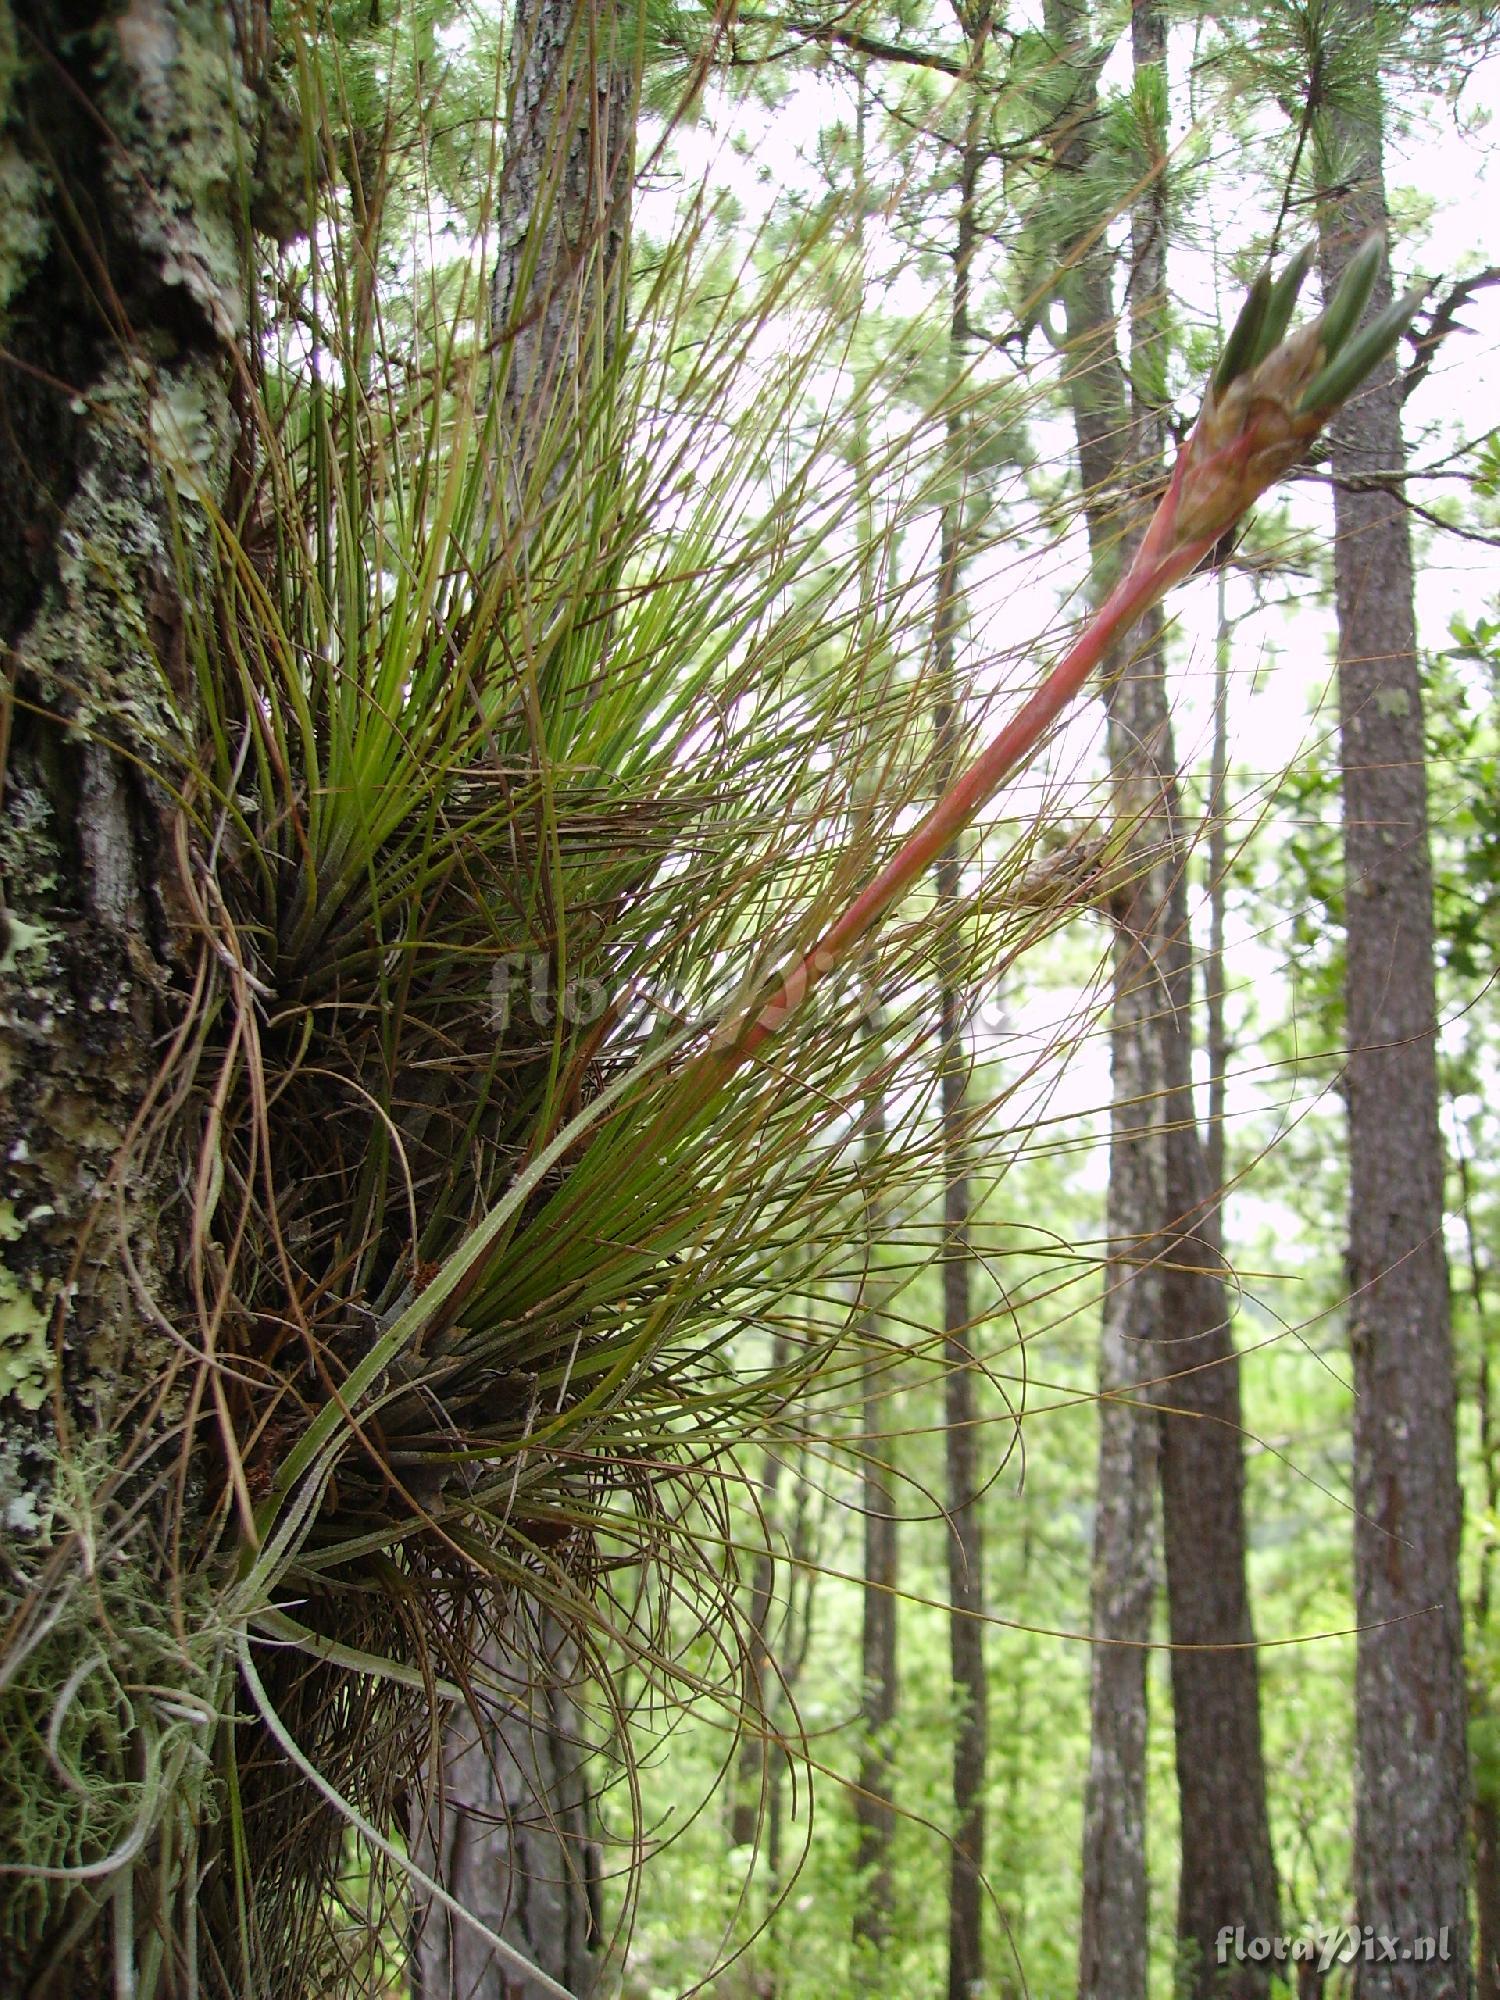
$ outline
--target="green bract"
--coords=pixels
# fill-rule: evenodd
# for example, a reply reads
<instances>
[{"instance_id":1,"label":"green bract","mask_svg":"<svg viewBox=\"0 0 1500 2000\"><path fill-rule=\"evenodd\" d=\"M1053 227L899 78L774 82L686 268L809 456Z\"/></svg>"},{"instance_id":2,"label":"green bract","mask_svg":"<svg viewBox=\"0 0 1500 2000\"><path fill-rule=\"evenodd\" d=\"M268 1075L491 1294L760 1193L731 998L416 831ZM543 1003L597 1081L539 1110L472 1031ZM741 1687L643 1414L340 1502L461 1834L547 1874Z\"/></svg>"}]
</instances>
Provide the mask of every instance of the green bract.
<instances>
[{"instance_id":1,"label":"green bract","mask_svg":"<svg viewBox=\"0 0 1500 2000\"><path fill-rule=\"evenodd\" d=\"M1309 242L1296 253L1272 288L1271 297L1262 323L1261 336L1255 357L1257 362L1271 352L1285 336L1302 286L1314 261L1315 245Z\"/></svg>"},{"instance_id":2,"label":"green bract","mask_svg":"<svg viewBox=\"0 0 1500 2000\"><path fill-rule=\"evenodd\" d=\"M1393 346L1410 324L1424 294L1420 288L1407 291L1356 333L1379 277L1385 252L1380 237L1371 236L1354 252L1323 314L1306 329L1318 337L1306 349L1316 368L1295 401L1295 414L1325 416L1344 401ZM1268 265L1258 274L1230 334L1213 379L1213 396L1221 399L1234 383L1255 374L1278 350L1286 336L1300 291L1314 260L1315 244L1304 244L1274 282ZM1293 385L1274 370L1275 392L1284 395Z\"/></svg>"},{"instance_id":3,"label":"green bract","mask_svg":"<svg viewBox=\"0 0 1500 2000\"><path fill-rule=\"evenodd\" d=\"M1330 411L1346 400L1394 346L1411 323L1425 293L1420 287L1404 293L1332 355L1304 393L1297 408L1306 412Z\"/></svg>"}]
</instances>

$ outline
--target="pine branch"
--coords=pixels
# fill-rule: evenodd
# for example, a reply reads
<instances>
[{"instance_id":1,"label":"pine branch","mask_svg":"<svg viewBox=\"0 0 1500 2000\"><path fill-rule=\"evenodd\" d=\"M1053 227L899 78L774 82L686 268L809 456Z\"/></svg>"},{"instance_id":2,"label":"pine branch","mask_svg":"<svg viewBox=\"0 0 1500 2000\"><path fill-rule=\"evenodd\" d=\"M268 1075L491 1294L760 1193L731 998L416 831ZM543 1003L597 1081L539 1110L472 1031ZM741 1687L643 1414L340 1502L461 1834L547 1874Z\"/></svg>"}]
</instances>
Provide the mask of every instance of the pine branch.
<instances>
[{"instance_id":1,"label":"pine branch","mask_svg":"<svg viewBox=\"0 0 1500 2000\"><path fill-rule=\"evenodd\" d=\"M1500 283L1500 266L1491 265L1473 277L1457 282L1433 310L1424 331L1415 337L1416 357L1403 373L1399 395L1403 403L1425 379L1443 342L1455 331L1470 331L1459 323L1458 315L1480 290Z\"/></svg>"},{"instance_id":2,"label":"pine branch","mask_svg":"<svg viewBox=\"0 0 1500 2000\"><path fill-rule=\"evenodd\" d=\"M1299 481L1323 484L1347 492L1387 491L1412 515L1442 532L1485 546L1500 547L1500 535L1450 521L1413 498L1405 488L1420 474L1375 471L1355 477L1338 477L1319 470L1304 468L1295 475Z\"/></svg>"},{"instance_id":3,"label":"pine branch","mask_svg":"<svg viewBox=\"0 0 1500 2000\"><path fill-rule=\"evenodd\" d=\"M735 24L779 29L787 34L823 45L834 45L870 59L929 69L960 79L971 76L971 66L961 59L884 40L844 26L836 21L828 22L738 9L734 15Z\"/></svg>"}]
</instances>

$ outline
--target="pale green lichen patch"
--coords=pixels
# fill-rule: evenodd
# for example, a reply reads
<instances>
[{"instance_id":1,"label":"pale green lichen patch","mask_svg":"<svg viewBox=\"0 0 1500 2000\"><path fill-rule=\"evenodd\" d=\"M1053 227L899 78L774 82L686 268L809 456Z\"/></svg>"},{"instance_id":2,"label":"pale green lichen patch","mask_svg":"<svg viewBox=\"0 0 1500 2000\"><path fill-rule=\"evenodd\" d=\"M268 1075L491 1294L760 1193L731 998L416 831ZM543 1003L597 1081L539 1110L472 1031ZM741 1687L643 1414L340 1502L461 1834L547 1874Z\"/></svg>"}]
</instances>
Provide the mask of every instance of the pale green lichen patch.
<instances>
[{"instance_id":1,"label":"pale green lichen patch","mask_svg":"<svg viewBox=\"0 0 1500 2000\"><path fill-rule=\"evenodd\" d=\"M186 288L223 339L233 343L243 329L243 278L234 183L247 170L246 138L254 122L254 103L233 59L232 30L225 10L181 0L133 0L114 21L114 53L106 99L112 128L124 143L117 169L135 182L143 173L154 190L150 204L135 203L142 246L156 257L162 278Z\"/></svg>"},{"instance_id":2,"label":"pale green lichen patch","mask_svg":"<svg viewBox=\"0 0 1500 2000\"><path fill-rule=\"evenodd\" d=\"M55 934L48 925L28 923L13 913L7 913L4 924L3 947L0 951L0 974L19 971L23 955L33 952L44 953Z\"/></svg>"},{"instance_id":3,"label":"pale green lichen patch","mask_svg":"<svg viewBox=\"0 0 1500 2000\"><path fill-rule=\"evenodd\" d=\"M87 736L107 722L108 732L169 757L181 740L181 727L146 609L151 584L163 590L175 564L162 517L159 482L151 456L136 440L152 429L151 369L119 361L92 394L104 426L99 447L85 465L54 546L59 588L34 624L25 644L26 663L60 708L69 712L73 733ZM207 428L209 399L224 399L216 376L196 394L198 440ZM167 389L185 410L195 406L187 369Z\"/></svg>"},{"instance_id":4,"label":"pale green lichen patch","mask_svg":"<svg viewBox=\"0 0 1500 2000\"><path fill-rule=\"evenodd\" d=\"M12 1754L0 1761L0 1844L13 1868L0 1904L0 1968L33 1964L39 1941L55 1939L59 1922L76 1915L73 1887L82 1874L108 1907L138 1869L152 1896L151 1915L168 1935L181 1936L178 1902L193 1898L204 1868L199 1836L224 1810L214 1735L231 1697L233 1625L214 1613L206 1588L191 1584L166 1589L126 1544L120 1522L98 1507L96 1496L114 1470L105 1449L96 1444L64 1457L43 1455L27 1487L5 1493L0 1449L0 1518L12 1531L6 1611L24 1603L25 1643L11 1651L5 1690L5 1741ZM46 1540L67 1536L87 1559L48 1562ZM127 1990L162 1993L164 1983L130 1980ZM67 1992L97 1991L97 1982L68 1979ZM0 1989L19 1992L0 1969Z\"/></svg>"},{"instance_id":5,"label":"pale green lichen patch","mask_svg":"<svg viewBox=\"0 0 1500 2000\"><path fill-rule=\"evenodd\" d=\"M41 1409L49 1394L51 1363L47 1302L12 1272L0 1266L0 1402L12 1397L29 1412Z\"/></svg>"},{"instance_id":6,"label":"pale green lichen patch","mask_svg":"<svg viewBox=\"0 0 1500 2000\"><path fill-rule=\"evenodd\" d=\"M31 1281L0 1265L0 1401L12 1396L25 1409L35 1411L43 1405L49 1392L51 1368L48 1302ZM32 1218L19 1216L11 1200L0 1198L0 1242L17 1243L24 1237Z\"/></svg>"},{"instance_id":7,"label":"pale green lichen patch","mask_svg":"<svg viewBox=\"0 0 1500 2000\"><path fill-rule=\"evenodd\" d=\"M201 376L165 377L157 394L152 397L150 420L153 450L180 495L202 504L212 503L215 483L214 473L222 439Z\"/></svg>"},{"instance_id":8,"label":"pale green lichen patch","mask_svg":"<svg viewBox=\"0 0 1500 2000\"><path fill-rule=\"evenodd\" d=\"M0 869L10 887L11 920L14 924L14 906L21 897L38 906L55 895L59 886L59 861L55 836L55 817L49 801L36 785L14 766L6 772L5 811L0 820ZM12 969L0 962L0 970Z\"/></svg>"},{"instance_id":9,"label":"pale green lichen patch","mask_svg":"<svg viewBox=\"0 0 1500 2000\"><path fill-rule=\"evenodd\" d=\"M39 1538L47 1533L53 1521L54 1479L52 1455L33 1440L30 1425L12 1424L0 1429L0 1522L11 1537Z\"/></svg>"}]
</instances>

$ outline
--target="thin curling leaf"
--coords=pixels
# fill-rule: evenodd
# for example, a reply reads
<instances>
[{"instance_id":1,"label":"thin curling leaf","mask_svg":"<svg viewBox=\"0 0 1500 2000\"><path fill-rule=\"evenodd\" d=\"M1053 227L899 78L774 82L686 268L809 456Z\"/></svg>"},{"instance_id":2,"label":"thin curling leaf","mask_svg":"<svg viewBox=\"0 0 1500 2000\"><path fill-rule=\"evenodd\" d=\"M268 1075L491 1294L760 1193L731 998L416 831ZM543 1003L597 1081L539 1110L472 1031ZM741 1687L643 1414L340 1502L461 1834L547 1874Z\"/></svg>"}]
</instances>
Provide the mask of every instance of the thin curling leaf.
<instances>
[{"instance_id":1,"label":"thin curling leaf","mask_svg":"<svg viewBox=\"0 0 1500 2000\"><path fill-rule=\"evenodd\" d=\"M1256 365L1278 346L1286 333L1302 286L1311 268L1316 252L1316 242L1309 241L1294 256L1272 289L1260 329L1252 364Z\"/></svg>"},{"instance_id":2,"label":"thin curling leaf","mask_svg":"<svg viewBox=\"0 0 1500 2000\"><path fill-rule=\"evenodd\" d=\"M1372 293L1384 261L1384 245L1378 234L1366 239L1350 260L1336 289L1319 322L1321 341L1327 361L1331 363L1355 329Z\"/></svg>"},{"instance_id":3,"label":"thin curling leaf","mask_svg":"<svg viewBox=\"0 0 1500 2000\"><path fill-rule=\"evenodd\" d=\"M1342 404L1390 351L1409 326L1425 294L1423 288L1414 288L1395 301L1343 346L1309 384L1298 404L1298 414L1327 412Z\"/></svg>"},{"instance_id":4,"label":"thin curling leaf","mask_svg":"<svg viewBox=\"0 0 1500 2000\"><path fill-rule=\"evenodd\" d=\"M1272 285L1268 269L1262 269L1253 284L1227 341L1213 380L1214 394L1222 395L1233 381L1255 362L1260 345L1261 332L1272 296Z\"/></svg>"}]
</instances>

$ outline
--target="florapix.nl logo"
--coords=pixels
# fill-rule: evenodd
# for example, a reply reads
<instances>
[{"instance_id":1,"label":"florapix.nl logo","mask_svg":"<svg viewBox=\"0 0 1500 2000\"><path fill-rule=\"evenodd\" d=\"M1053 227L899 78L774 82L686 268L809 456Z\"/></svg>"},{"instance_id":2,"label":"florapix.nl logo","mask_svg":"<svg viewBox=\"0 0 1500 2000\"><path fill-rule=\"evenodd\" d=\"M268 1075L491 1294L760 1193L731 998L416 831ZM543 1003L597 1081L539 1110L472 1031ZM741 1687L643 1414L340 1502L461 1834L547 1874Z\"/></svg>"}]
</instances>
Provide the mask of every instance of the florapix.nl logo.
<instances>
[{"instance_id":1,"label":"florapix.nl logo","mask_svg":"<svg viewBox=\"0 0 1500 2000\"><path fill-rule=\"evenodd\" d=\"M1450 1930L1446 1925L1435 1934L1407 1938L1379 1931L1373 1926L1340 1925L1310 1927L1294 1937L1249 1935L1244 1927L1222 1927L1216 1938L1216 1963L1314 1964L1322 1972L1357 1963L1447 1963L1451 1961Z\"/></svg>"}]
</instances>

